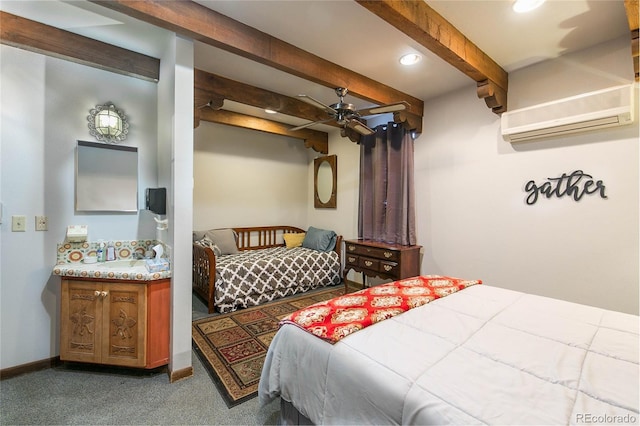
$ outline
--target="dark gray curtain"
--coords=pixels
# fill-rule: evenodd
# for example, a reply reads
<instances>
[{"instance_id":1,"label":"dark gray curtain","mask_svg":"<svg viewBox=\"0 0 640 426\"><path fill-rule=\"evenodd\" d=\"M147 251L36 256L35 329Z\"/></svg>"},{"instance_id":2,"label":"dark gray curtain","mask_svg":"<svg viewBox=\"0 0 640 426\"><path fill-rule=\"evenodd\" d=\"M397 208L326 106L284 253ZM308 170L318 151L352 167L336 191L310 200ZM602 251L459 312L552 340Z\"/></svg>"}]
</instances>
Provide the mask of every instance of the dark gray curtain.
<instances>
[{"instance_id":1,"label":"dark gray curtain","mask_svg":"<svg viewBox=\"0 0 640 426\"><path fill-rule=\"evenodd\" d=\"M382 242L409 245L416 245L415 220L414 162L414 142L410 132L402 125L389 123L376 127L374 135L362 137L360 145L360 178L358 230L359 237Z\"/></svg>"}]
</instances>

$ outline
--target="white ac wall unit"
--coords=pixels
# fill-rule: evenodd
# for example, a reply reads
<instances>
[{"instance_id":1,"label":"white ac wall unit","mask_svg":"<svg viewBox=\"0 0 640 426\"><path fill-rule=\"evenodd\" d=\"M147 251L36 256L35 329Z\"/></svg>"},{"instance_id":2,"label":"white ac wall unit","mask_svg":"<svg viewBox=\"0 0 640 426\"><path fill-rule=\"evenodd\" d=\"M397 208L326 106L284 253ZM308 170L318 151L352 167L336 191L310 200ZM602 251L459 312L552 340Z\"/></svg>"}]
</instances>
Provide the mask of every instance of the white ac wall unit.
<instances>
[{"instance_id":1,"label":"white ac wall unit","mask_svg":"<svg viewBox=\"0 0 640 426\"><path fill-rule=\"evenodd\" d=\"M634 85L630 84L596 91L503 113L501 117L502 136L506 141L515 142L566 135L571 133L582 132L608 127L625 125L633 123L634 117Z\"/></svg>"}]
</instances>

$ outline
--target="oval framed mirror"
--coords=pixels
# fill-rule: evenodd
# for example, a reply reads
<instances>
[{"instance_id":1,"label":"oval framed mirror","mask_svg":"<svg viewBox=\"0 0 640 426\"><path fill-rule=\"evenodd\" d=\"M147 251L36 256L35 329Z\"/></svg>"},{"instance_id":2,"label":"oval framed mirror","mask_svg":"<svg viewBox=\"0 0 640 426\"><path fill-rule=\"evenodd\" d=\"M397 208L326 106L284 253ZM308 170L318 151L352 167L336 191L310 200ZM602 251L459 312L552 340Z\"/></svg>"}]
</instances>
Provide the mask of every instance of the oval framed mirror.
<instances>
[{"instance_id":1,"label":"oval framed mirror","mask_svg":"<svg viewBox=\"0 0 640 426\"><path fill-rule=\"evenodd\" d=\"M330 155L330 156L315 158L314 161L314 208L337 208L336 198L337 186L337 155Z\"/></svg>"}]
</instances>

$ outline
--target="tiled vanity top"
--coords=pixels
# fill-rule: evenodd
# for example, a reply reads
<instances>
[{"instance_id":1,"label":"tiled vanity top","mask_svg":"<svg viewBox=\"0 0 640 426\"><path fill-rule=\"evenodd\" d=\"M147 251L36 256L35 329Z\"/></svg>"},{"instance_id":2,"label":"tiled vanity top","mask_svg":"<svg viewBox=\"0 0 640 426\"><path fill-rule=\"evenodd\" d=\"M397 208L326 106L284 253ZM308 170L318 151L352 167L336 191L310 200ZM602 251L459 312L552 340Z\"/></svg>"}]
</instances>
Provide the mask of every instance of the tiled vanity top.
<instances>
[{"instance_id":1,"label":"tiled vanity top","mask_svg":"<svg viewBox=\"0 0 640 426\"><path fill-rule=\"evenodd\" d=\"M53 270L53 274L65 277L72 277L117 280L131 280L146 281L163 279L171 277L171 271L155 272L149 272L145 265L144 260L118 260L111 262L104 262L89 264L81 263L83 262L60 264L56 265Z\"/></svg>"},{"instance_id":2,"label":"tiled vanity top","mask_svg":"<svg viewBox=\"0 0 640 426\"><path fill-rule=\"evenodd\" d=\"M116 252L117 260L109 262L101 262L88 264L84 262L84 256L96 256L97 242L67 243L58 244L57 251L57 263L53 270L53 274L66 277L119 280L128 280L147 281L171 278L171 271L155 272L149 272L143 259L137 261L134 256L144 255L146 249L158 243L154 240L114 241Z\"/></svg>"}]
</instances>

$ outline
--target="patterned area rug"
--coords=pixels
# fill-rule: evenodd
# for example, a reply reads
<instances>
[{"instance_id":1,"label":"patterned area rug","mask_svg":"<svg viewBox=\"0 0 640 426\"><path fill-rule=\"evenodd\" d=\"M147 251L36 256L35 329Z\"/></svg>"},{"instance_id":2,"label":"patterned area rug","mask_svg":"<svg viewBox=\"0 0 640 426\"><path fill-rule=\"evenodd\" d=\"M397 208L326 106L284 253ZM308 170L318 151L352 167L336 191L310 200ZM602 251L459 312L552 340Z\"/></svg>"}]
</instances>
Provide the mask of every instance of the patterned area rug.
<instances>
[{"instance_id":1,"label":"patterned area rug","mask_svg":"<svg viewBox=\"0 0 640 426\"><path fill-rule=\"evenodd\" d=\"M219 315L197 320L192 322L192 333L193 347L214 381L229 408L257 396L258 383L268 347L277 330L280 319L297 310L344 294L344 285L338 285L330 288L285 298L280 300L226 314Z\"/></svg>"}]
</instances>

